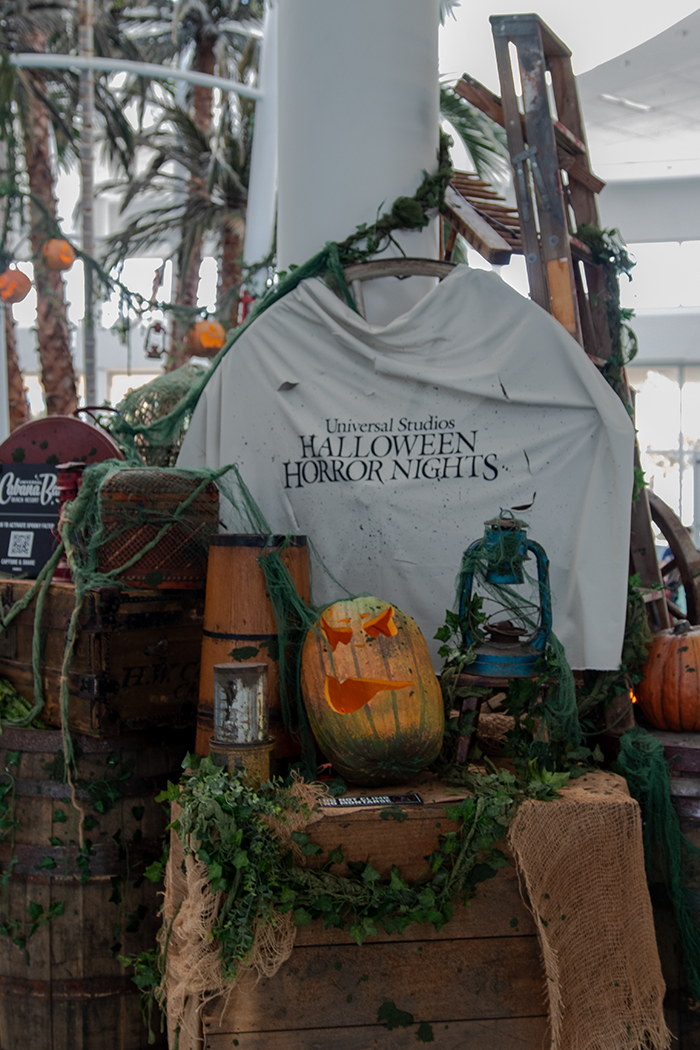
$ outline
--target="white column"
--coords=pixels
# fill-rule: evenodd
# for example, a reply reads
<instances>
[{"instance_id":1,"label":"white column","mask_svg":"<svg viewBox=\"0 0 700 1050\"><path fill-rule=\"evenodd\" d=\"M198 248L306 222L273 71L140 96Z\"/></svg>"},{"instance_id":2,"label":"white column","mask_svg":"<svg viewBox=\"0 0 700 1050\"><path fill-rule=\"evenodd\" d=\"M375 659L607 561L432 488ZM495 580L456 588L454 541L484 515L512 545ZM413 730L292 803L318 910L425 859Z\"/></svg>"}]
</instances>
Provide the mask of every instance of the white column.
<instances>
[{"instance_id":1,"label":"white column","mask_svg":"<svg viewBox=\"0 0 700 1050\"><path fill-rule=\"evenodd\" d=\"M343 240L358 224L374 222L378 209L387 210L398 195L412 195L422 179L423 170L435 171L439 129L438 102L438 46L439 0L279 0L279 146L278 257L280 268L302 263L322 248L327 239ZM387 278L364 286L368 319L379 324L408 310L434 283L422 277L402 282ZM424 230L396 236L407 255L438 257L437 221Z\"/></svg>"},{"instance_id":2,"label":"white column","mask_svg":"<svg viewBox=\"0 0 700 1050\"><path fill-rule=\"evenodd\" d=\"M243 257L246 265L252 265L264 259L272 249L274 238L277 186L278 88L278 5L267 0L261 46L259 87L264 96L256 102ZM261 271L250 279L251 291L259 295L263 290L267 273Z\"/></svg>"},{"instance_id":3,"label":"white column","mask_svg":"<svg viewBox=\"0 0 700 1050\"><path fill-rule=\"evenodd\" d=\"M9 388L7 362L6 331L6 319L5 312L8 308L4 302L0 301L0 442L4 441L10 434L9 419Z\"/></svg>"}]
</instances>

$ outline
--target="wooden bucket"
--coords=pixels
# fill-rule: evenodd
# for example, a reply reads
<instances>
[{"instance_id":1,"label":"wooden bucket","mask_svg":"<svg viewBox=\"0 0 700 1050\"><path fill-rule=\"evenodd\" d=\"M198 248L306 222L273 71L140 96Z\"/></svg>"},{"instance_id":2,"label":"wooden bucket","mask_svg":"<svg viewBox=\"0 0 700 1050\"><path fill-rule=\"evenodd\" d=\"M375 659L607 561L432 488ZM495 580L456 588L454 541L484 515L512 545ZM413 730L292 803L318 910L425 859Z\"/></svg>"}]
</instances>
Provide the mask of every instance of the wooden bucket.
<instances>
[{"instance_id":1,"label":"wooden bucket","mask_svg":"<svg viewBox=\"0 0 700 1050\"><path fill-rule=\"evenodd\" d=\"M4 728L0 740L0 870L7 885L0 887L0 949L0 1048L9 1050L145 1050L150 1045L140 1010L140 993L117 955L131 956L155 946L161 885L144 878L145 867L160 857L167 814L154 798L177 775L191 741L192 731L162 730L128 734L112 740L73 735L79 774L77 797L85 812L85 850L78 848L78 817L63 777L62 735L59 731ZM156 1046L165 1047L165 1039L158 1036Z\"/></svg>"},{"instance_id":2,"label":"wooden bucket","mask_svg":"<svg viewBox=\"0 0 700 1050\"><path fill-rule=\"evenodd\" d=\"M205 603L196 746L196 754L209 755L209 740L213 733L213 713L214 695L213 666L220 663L256 661L267 663L270 712L270 733L275 741L275 760L296 758L300 752L299 744L285 731L282 719L279 686L278 643L277 629L263 573L257 561L264 547L279 548L284 542L284 536L221 534L210 540ZM281 557L303 599L310 602L310 584L307 540L306 536L292 536Z\"/></svg>"}]
</instances>

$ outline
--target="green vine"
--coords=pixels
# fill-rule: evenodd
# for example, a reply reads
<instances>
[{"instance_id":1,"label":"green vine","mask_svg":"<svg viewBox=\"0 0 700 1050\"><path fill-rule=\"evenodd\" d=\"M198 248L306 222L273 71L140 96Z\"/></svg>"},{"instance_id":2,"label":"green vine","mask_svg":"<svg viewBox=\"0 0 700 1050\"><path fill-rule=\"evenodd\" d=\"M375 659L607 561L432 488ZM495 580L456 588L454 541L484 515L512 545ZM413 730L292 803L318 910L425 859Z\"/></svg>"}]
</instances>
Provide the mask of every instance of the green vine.
<instances>
[{"instance_id":1,"label":"green vine","mask_svg":"<svg viewBox=\"0 0 700 1050\"><path fill-rule=\"evenodd\" d=\"M635 264L622 243L617 229L602 229L590 224L581 224L576 231L576 237L590 248L594 264L602 267L605 277L605 305L611 341L611 353L601 371L604 377L625 403L623 368L634 359L638 350L637 337L628 323L634 315L633 310L620 306L619 278L624 275L631 281L631 272Z\"/></svg>"},{"instance_id":2,"label":"green vine","mask_svg":"<svg viewBox=\"0 0 700 1050\"><path fill-rule=\"evenodd\" d=\"M325 855L306 832L292 831L288 841L274 834L269 824L288 825L293 813L311 818L311 809L277 779L254 790L207 758L187 757L185 764L190 766L178 785L171 784L158 800L178 803L181 812L172 825L186 851L207 866L211 890L225 895L211 933L219 945L223 978L233 980L251 957L256 927L276 923L278 914L293 913L295 925L302 926L320 919L326 928L346 929L358 945L380 931L402 934L411 923L430 924L437 930L452 919L455 902L468 903L478 883L495 875L508 861L498 847L520 802L527 797L552 799L567 777L546 783L540 778L524 780L490 763L485 774L464 769L460 780L468 795L460 802L445 807L447 818L458 826L441 834L420 878L410 883L395 864L386 878L367 861L347 859L340 844ZM122 962L135 964L135 979L144 996L144 1016L150 1019L155 1002L163 1008L165 961L156 950ZM404 820L406 815L394 807L379 814L382 819ZM347 874L340 874L337 868L347 860Z\"/></svg>"},{"instance_id":3,"label":"green vine","mask_svg":"<svg viewBox=\"0 0 700 1050\"><path fill-rule=\"evenodd\" d=\"M581 716L585 716L598 707L605 709L619 696L627 694L644 677L643 669L648 657L648 646L652 638L644 601L641 591L641 582L639 574L629 577L625 627L620 667L615 671L586 672L583 688L579 692L578 703Z\"/></svg>"}]
</instances>

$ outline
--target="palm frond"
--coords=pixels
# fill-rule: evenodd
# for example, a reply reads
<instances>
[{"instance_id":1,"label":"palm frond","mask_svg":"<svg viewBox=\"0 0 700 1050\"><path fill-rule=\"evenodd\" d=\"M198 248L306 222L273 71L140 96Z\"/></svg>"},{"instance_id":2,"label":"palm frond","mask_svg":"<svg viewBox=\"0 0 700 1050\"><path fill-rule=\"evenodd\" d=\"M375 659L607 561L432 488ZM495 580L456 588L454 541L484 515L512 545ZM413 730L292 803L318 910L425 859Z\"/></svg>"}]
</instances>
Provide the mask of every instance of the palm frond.
<instances>
[{"instance_id":1,"label":"palm frond","mask_svg":"<svg viewBox=\"0 0 700 1050\"><path fill-rule=\"evenodd\" d=\"M441 85L440 92L440 114L449 124L467 149L478 175L482 178L502 178L508 169L508 154L505 131L493 121L455 93L452 88Z\"/></svg>"},{"instance_id":2,"label":"palm frond","mask_svg":"<svg viewBox=\"0 0 700 1050\"><path fill-rule=\"evenodd\" d=\"M440 23L444 26L448 17L451 16L456 19L455 9L461 6L461 0L440 0Z\"/></svg>"}]
</instances>

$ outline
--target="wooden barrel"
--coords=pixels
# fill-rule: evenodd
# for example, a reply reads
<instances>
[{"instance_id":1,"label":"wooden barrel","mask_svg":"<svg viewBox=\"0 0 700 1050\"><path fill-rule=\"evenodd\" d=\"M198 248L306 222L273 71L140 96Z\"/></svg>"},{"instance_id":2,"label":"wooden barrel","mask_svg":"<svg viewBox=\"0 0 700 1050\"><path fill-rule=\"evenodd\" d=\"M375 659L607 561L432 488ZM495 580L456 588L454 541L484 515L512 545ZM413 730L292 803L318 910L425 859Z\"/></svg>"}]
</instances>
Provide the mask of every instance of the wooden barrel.
<instances>
[{"instance_id":1,"label":"wooden barrel","mask_svg":"<svg viewBox=\"0 0 700 1050\"><path fill-rule=\"evenodd\" d=\"M270 732L275 741L275 760L280 761L296 757L300 751L297 741L283 729L279 689L278 635L264 575L257 561L264 547L279 548L284 542L284 536L221 534L210 540L206 588L196 745L196 754L207 755L213 730L213 707L214 699L213 666L220 663L254 661L267 663L270 710ZM281 557L304 601L310 601L310 586L307 537L292 535Z\"/></svg>"},{"instance_id":2,"label":"wooden barrel","mask_svg":"<svg viewBox=\"0 0 700 1050\"><path fill-rule=\"evenodd\" d=\"M166 814L155 798L169 780L176 780L192 736L191 730L160 730L128 734L112 740L73 735L78 768L77 798L84 811L85 846L80 850L78 831L79 815L71 803L69 786L65 783L61 733L55 730L4 729L0 737L0 872L0 1050L147 1050L148 1033L141 1016L139 991L117 957L155 948L161 885L144 878L145 867L160 858ZM159 1033L156 1046L166 1046Z\"/></svg>"}]
</instances>

